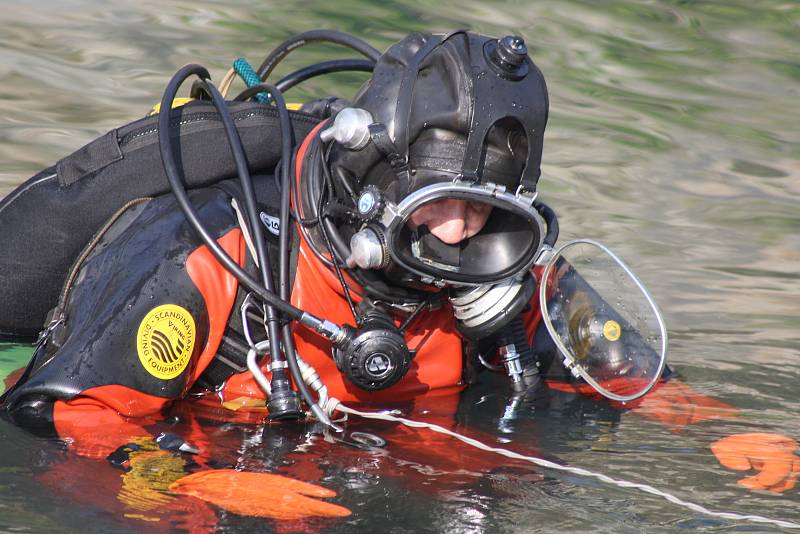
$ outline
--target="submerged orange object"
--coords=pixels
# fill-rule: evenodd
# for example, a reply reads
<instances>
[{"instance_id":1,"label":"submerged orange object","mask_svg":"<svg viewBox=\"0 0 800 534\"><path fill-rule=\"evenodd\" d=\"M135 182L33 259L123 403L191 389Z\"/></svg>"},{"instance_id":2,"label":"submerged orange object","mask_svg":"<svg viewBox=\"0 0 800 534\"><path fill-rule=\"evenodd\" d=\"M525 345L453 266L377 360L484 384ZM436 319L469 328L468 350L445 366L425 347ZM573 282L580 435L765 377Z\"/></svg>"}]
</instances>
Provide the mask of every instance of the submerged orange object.
<instances>
[{"instance_id":1,"label":"submerged orange object","mask_svg":"<svg viewBox=\"0 0 800 534\"><path fill-rule=\"evenodd\" d=\"M738 484L749 489L759 489L779 493L793 489L800 474L800 457L795 452L798 447L798 442L784 435L768 433L746 433L733 435L719 440L711 445L712 451L723 466L739 471L756 470L758 474L738 480Z\"/></svg>"},{"instance_id":2,"label":"submerged orange object","mask_svg":"<svg viewBox=\"0 0 800 534\"><path fill-rule=\"evenodd\" d=\"M689 425L707 420L718 419L732 419L737 417L737 410L732 406L698 392L686 384L673 380L655 387L652 392L640 400L630 404L636 413L648 419L658 421L677 431Z\"/></svg>"},{"instance_id":3,"label":"submerged orange object","mask_svg":"<svg viewBox=\"0 0 800 534\"><path fill-rule=\"evenodd\" d=\"M193 496L206 501L237 514L287 520L301 519L312 516L333 517L345 517L350 515L351 511L344 507L316 499L334 497L337 493L326 488L276 474L237 471L230 469L201 471L184 477L170 484L170 490L176 493Z\"/></svg>"}]
</instances>

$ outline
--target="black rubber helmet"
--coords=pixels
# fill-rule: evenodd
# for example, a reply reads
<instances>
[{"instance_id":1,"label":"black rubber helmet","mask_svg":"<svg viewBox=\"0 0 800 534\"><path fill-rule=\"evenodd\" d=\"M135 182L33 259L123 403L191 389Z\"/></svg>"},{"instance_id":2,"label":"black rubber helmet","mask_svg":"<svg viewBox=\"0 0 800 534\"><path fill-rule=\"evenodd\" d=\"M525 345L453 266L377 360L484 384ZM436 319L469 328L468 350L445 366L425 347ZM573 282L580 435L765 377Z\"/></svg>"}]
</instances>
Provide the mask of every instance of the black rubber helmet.
<instances>
[{"instance_id":1,"label":"black rubber helmet","mask_svg":"<svg viewBox=\"0 0 800 534\"><path fill-rule=\"evenodd\" d=\"M343 219L336 226L341 242L350 243L350 262L366 270L380 271L393 284L408 286L484 285L516 277L530 268L542 244L543 224L533 205L539 176L544 131L549 110L544 77L528 56L524 40L511 36L496 39L461 30L446 35L413 34L389 48L377 62L371 79L361 88L343 125L337 125L344 109L321 138L329 144L327 161L336 198L357 212L358 218ZM441 198L454 198L490 204L493 209L485 226L478 234L454 245L443 243L423 228L412 230L405 224L416 209Z\"/></svg>"}]
</instances>

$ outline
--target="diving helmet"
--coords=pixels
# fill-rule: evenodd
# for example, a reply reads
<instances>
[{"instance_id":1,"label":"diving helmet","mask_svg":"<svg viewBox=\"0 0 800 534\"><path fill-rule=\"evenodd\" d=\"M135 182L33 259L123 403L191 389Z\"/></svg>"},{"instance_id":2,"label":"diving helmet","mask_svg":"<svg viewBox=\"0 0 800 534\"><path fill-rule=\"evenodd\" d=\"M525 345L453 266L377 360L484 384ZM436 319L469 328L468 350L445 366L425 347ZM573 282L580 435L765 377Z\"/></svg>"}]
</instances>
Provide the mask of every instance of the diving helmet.
<instances>
[{"instance_id":1,"label":"diving helmet","mask_svg":"<svg viewBox=\"0 0 800 534\"><path fill-rule=\"evenodd\" d=\"M322 130L318 149L328 184L314 186L310 179L311 194L301 196L301 210L313 214L324 186L332 190L329 200L339 204L338 220L328 226L332 243L366 291L390 289L412 299L416 293L446 288L455 293L454 307L467 294L503 294L506 301L519 300L518 308L531 297L532 289L529 272L543 244L546 228L536 200L544 131L548 113L547 89L542 74L529 57L523 39L511 35L497 39L461 30L447 35L413 34L388 49L376 64L371 79L361 88L351 107L341 110ZM461 239L441 240L430 227L428 214L448 205L473 212L478 223ZM508 316L509 305L503 305L499 315Z\"/></svg>"}]
</instances>

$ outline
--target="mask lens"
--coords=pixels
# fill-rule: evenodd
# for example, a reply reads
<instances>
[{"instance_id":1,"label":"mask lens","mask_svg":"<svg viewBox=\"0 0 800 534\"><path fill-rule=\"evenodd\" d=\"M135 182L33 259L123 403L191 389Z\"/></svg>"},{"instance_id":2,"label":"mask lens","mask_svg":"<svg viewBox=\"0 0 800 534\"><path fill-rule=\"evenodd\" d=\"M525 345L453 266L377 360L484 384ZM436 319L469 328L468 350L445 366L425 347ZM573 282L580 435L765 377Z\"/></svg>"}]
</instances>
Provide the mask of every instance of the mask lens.
<instances>
[{"instance_id":1,"label":"mask lens","mask_svg":"<svg viewBox=\"0 0 800 534\"><path fill-rule=\"evenodd\" d=\"M488 283L504 279L519 273L522 267L529 264L540 243L541 226L538 220L538 214L528 213L519 208L514 209L503 202L486 195L462 195L457 198L440 196L421 202L405 216L390 240L392 257L401 264L418 273L440 279L457 282Z\"/></svg>"},{"instance_id":2,"label":"mask lens","mask_svg":"<svg viewBox=\"0 0 800 534\"><path fill-rule=\"evenodd\" d=\"M570 242L554 255L545 270L545 277L540 287L540 297L545 325L565 358L574 364L575 371L603 395L616 400L632 400L646 393L659 378L665 365L666 337L663 321L652 300L636 277L613 253L598 243L586 240Z\"/></svg>"},{"instance_id":3,"label":"mask lens","mask_svg":"<svg viewBox=\"0 0 800 534\"><path fill-rule=\"evenodd\" d=\"M476 200L452 199L443 198L435 200L422 205L415 210L409 217L406 224L413 232L424 226L429 233L444 243L450 245L455 245L479 233L485 226L493 209L492 205Z\"/></svg>"}]
</instances>

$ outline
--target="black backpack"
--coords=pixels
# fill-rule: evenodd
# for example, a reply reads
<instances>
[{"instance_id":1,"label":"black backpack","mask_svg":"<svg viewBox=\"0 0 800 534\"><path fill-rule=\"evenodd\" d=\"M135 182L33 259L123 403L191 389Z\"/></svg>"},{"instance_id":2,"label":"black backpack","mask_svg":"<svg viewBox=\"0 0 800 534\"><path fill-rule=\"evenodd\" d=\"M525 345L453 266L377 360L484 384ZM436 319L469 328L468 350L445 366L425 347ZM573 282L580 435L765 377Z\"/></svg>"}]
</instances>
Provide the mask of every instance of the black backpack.
<instances>
[{"instance_id":1,"label":"black backpack","mask_svg":"<svg viewBox=\"0 0 800 534\"><path fill-rule=\"evenodd\" d=\"M35 336L43 327L46 315L58 299L58 294L70 268L84 247L109 218L133 199L162 195L170 191L159 153L157 116L149 116L109 132L26 181L0 202L0 337L27 338ZM183 169L187 188L205 187L236 176L235 165L219 114L209 102L195 101L171 111L172 134L176 139L177 160ZM280 127L276 107L253 102L229 102L229 109L234 119L246 153L251 173L271 174L281 157ZM290 111L296 139L301 141L319 121L310 114Z\"/></svg>"}]
</instances>

